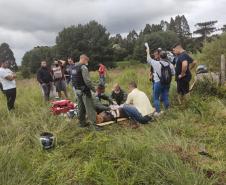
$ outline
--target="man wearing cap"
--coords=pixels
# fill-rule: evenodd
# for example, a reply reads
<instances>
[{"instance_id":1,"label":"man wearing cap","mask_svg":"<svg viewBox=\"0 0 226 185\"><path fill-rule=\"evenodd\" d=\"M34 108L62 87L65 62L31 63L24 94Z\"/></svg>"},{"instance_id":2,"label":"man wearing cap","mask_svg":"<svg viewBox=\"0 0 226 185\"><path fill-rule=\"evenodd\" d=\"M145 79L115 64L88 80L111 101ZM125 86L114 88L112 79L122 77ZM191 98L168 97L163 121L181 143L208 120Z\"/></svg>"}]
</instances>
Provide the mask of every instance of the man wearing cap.
<instances>
[{"instance_id":1,"label":"man wearing cap","mask_svg":"<svg viewBox=\"0 0 226 185\"><path fill-rule=\"evenodd\" d=\"M16 74L12 72L9 68L9 62L7 61L3 61L0 68L0 80L2 84L3 91L6 96L7 100L7 106L9 111L13 110L14 109L14 105L16 98L16 83L15 78L16 80Z\"/></svg>"},{"instance_id":2,"label":"man wearing cap","mask_svg":"<svg viewBox=\"0 0 226 185\"><path fill-rule=\"evenodd\" d=\"M189 56L180 43L178 43L173 46L173 52L176 56L176 65L175 69L176 73L176 76L175 76L177 84L178 100L181 105L185 99L186 101L188 95L189 97L190 95L189 90L190 92L189 85L189 84L192 78L192 75L190 70L194 68L196 64L196 61L195 61Z\"/></svg>"}]
</instances>

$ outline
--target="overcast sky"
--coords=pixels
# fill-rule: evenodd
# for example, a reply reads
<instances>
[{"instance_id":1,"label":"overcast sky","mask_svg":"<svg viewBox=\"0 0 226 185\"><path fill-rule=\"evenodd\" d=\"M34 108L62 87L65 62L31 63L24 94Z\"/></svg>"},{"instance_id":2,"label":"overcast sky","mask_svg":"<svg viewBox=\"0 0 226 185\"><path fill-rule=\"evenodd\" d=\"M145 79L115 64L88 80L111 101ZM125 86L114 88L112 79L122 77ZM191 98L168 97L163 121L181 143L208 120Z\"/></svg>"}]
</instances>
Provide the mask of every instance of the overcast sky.
<instances>
[{"instance_id":1,"label":"overcast sky","mask_svg":"<svg viewBox=\"0 0 226 185\"><path fill-rule=\"evenodd\" d=\"M193 30L195 23L211 20L219 20L218 25L219 27L226 23L226 0L0 0L0 43L7 42L13 51L19 65L23 54L37 45L54 45L57 33L67 26L86 23L92 20L96 20L105 26L111 34L120 33L124 34L133 29L138 31L144 28L145 24L159 23L162 20L170 21L170 17L184 14Z\"/></svg>"}]
</instances>

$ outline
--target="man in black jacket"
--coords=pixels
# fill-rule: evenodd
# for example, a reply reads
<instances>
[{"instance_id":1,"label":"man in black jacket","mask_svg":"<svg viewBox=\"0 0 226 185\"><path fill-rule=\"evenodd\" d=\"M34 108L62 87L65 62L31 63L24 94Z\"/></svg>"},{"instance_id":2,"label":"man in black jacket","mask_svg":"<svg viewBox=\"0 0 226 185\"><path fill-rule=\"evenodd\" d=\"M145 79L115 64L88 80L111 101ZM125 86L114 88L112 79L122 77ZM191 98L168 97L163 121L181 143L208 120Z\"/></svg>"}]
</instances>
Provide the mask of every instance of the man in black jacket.
<instances>
[{"instance_id":1,"label":"man in black jacket","mask_svg":"<svg viewBox=\"0 0 226 185\"><path fill-rule=\"evenodd\" d=\"M121 88L118 83L116 84L115 84L111 94L111 100L112 98L115 102L116 101L117 104L120 105L124 103L125 103L126 99L127 99L127 95Z\"/></svg>"},{"instance_id":2,"label":"man in black jacket","mask_svg":"<svg viewBox=\"0 0 226 185\"><path fill-rule=\"evenodd\" d=\"M45 101L49 101L50 92L52 85L53 80L50 70L48 69L46 61L42 61L41 64L41 66L37 73L37 79L41 86L43 90L44 94Z\"/></svg>"}]
</instances>

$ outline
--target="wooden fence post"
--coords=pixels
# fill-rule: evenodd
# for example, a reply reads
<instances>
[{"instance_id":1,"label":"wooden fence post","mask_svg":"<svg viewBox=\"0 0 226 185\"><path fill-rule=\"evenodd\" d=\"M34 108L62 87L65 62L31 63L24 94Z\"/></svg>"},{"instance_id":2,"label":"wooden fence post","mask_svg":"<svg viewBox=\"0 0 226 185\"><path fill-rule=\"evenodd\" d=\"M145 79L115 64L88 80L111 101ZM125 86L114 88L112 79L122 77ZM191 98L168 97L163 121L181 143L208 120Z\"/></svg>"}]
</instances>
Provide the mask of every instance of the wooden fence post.
<instances>
[{"instance_id":1,"label":"wooden fence post","mask_svg":"<svg viewBox=\"0 0 226 185\"><path fill-rule=\"evenodd\" d=\"M225 68L226 66L225 57L223 53L221 56L221 63L220 67L221 65L220 76L220 84L223 85L224 85L225 81L225 72L226 74Z\"/></svg>"}]
</instances>

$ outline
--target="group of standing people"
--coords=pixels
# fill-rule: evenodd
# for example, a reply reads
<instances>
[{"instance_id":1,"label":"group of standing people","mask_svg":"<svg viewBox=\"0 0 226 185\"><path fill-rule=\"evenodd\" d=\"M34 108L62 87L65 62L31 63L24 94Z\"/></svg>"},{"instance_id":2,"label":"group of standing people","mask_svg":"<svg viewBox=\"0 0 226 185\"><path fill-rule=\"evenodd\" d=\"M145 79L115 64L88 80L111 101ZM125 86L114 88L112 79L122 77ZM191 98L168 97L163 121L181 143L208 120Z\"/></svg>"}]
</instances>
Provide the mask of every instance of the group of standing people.
<instances>
[{"instance_id":1,"label":"group of standing people","mask_svg":"<svg viewBox=\"0 0 226 185\"><path fill-rule=\"evenodd\" d=\"M190 95L190 89L189 84L192 78L191 69L193 69L196 63L183 48L181 44L177 43L172 47L172 51L175 57L171 62L166 51L162 51L160 47L154 51L154 55L151 57L149 48L147 48L147 59L148 65L149 63L151 67L150 74L150 79L153 84L152 88L153 90L153 94L154 106L156 110L156 115L160 115L162 113L160 109L160 101L164 101L163 102L165 109L169 109L169 93L172 77L174 75L177 85L178 100L180 104L184 103Z\"/></svg>"},{"instance_id":2,"label":"group of standing people","mask_svg":"<svg viewBox=\"0 0 226 185\"><path fill-rule=\"evenodd\" d=\"M129 95L122 90L119 84L115 84L110 97L105 95L106 69L103 64L99 64L99 84L97 88L93 85L90 76L88 66L90 60L88 56L84 54L80 56L79 62L75 63L70 57L67 62L56 60L49 70L46 61L41 61L41 66L37 73L37 79L42 88L45 100L48 101L50 97L50 92L54 84L59 97L60 99L62 96L62 91L66 99L68 97L66 85L71 84L77 97L78 109L79 126L84 127L88 126L87 120L89 120L91 124L96 130L100 129L96 123L96 114L102 111L109 111L115 109L115 106L104 105L101 100L106 100L111 104L118 105L117 108L121 108L126 115L131 119L134 125L145 124L152 120L153 115L157 116L161 115L160 102L163 102L165 109L170 108L169 93L172 78L174 75L177 83L178 100L181 104L189 95L189 83L192 77L190 69L194 67L196 63L186 52L180 44L173 45L172 51L175 56L173 61L170 61L167 52L157 49L151 57L149 48L147 48L147 62L151 67L150 78L153 83L152 87L154 107L153 108L147 95L138 89L138 85L134 82L129 82ZM8 109L10 110L14 109L14 104L16 96L16 84L15 80L16 76L9 68L9 63L6 61L1 64L0 73L0 77L4 92L7 98Z\"/></svg>"},{"instance_id":3,"label":"group of standing people","mask_svg":"<svg viewBox=\"0 0 226 185\"><path fill-rule=\"evenodd\" d=\"M74 63L72 59L70 58L69 58L67 64L65 61L59 60L55 60L51 68L48 67L46 61L42 61L41 64L41 66L37 73L37 79L42 88L43 94L46 101L48 101L50 97L50 92L56 90L57 93L59 98L62 98L62 91L64 94L65 98L68 98L67 88L67 84L69 84L71 79L70 74L70 69L71 67Z\"/></svg>"}]
</instances>

